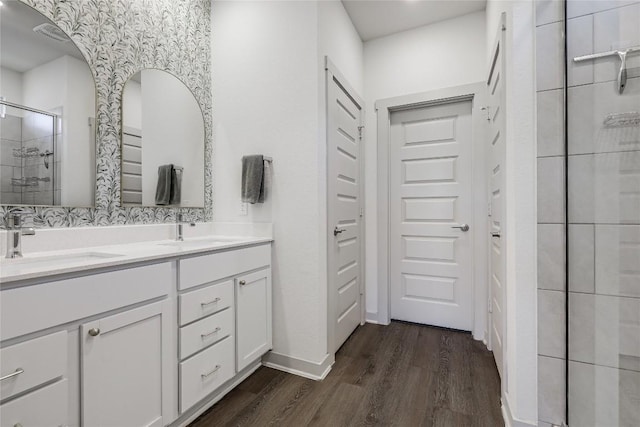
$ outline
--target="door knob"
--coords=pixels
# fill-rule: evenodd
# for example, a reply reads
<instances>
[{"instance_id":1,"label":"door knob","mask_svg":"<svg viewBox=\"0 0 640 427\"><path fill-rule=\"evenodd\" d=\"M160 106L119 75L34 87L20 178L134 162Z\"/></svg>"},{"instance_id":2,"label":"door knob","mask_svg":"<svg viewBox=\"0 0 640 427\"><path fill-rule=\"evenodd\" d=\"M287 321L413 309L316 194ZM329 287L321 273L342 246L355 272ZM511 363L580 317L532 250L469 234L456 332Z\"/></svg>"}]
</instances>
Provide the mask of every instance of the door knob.
<instances>
[{"instance_id":1,"label":"door knob","mask_svg":"<svg viewBox=\"0 0 640 427\"><path fill-rule=\"evenodd\" d=\"M500 232L491 232L491 236L494 237L500 238L501 236Z\"/></svg>"},{"instance_id":2,"label":"door knob","mask_svg":"<svg viewBox=\"0 0 640 427\"><path fill-rule=\"evenodd\" d=\"M94 337L99 335L100 333L100 329L98 328L90 328L88 332L89 335Z\"/></svg>"},{"instance_id":3,"label":"door knob","mask_svg":"<svg viewBox=\"0 0 640 427\"><path fill-rule=\"evenodd\" d=\"M470 228L468 224L463 224L459 226L453 226L450 228L457 228L464 232L470 231L469 230Z\"/></svg>"},{"instance_id":4,"label":"door knob","mask_svg":"<svg viewBox=\"0 0 640 427\"><path fill-rule=\"evenodd\" d=\"M334 236L338 236L337 235L346 231L346 229L339 229L337 226L335 227L333 232Z\"/></svg>"}]
</instances>

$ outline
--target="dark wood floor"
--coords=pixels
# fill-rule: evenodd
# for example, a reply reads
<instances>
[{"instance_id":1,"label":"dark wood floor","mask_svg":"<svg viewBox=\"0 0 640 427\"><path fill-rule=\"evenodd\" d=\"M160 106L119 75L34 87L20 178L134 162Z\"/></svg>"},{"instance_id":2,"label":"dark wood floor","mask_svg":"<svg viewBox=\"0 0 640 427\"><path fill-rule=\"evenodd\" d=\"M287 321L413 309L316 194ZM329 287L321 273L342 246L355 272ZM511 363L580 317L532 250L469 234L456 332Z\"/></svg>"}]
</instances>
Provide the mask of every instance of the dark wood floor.
<instances>
[{"instance_id":1,"label":"dark wood floor","mask_svg":"<svg viewBox=\"0 0 640 427\"><path fill-rule=\"evenodd\" d=\"M352 426L367 425L390 426L503 426L500 405L500 382L492 355L483 344L473 340L471 334L407 323L393 322L388 326L367 324L357 329L336 355L336 361L325 381L314 381L264 367L259 369L208 411L192 423L189 427L230 426Z\"/></svg>"}]
</instances>

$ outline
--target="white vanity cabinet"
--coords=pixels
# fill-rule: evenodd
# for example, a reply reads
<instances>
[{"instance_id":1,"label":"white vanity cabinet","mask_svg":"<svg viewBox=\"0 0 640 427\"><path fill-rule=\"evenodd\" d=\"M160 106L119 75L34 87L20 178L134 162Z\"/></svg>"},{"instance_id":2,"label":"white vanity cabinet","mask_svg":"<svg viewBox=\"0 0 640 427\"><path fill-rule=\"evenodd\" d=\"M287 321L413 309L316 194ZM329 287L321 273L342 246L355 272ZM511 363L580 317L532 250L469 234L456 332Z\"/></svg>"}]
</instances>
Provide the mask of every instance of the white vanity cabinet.
<instances>
[{"instance_id":1,"label":"white vanity cabinet","mask_svg":"<svg viewBox=\"0 0 640 427\"><path fill-rule=\"evenodd\" d=\"M179 353L180 413L185 413L208 397L215 396L222 386L246 372L242 371L254 364L272 347L271 328L271 249L269 243L245 248L185 258L179 261L178 299Z\"/></svg>"},{"instance_id":2,"label":"white vanity cabinet","mask_svg":"<svg viewBox=\"0 0 640 427\"><path fill-rule=\"evenodd\" d=\"M80 328L81 346L81 366L83 425L88 426L139 426L162 427L163 423L162 390L163 368L163 331L167 329L170 304L165 300L82 324Z\"/></svg>"}]
</instances>

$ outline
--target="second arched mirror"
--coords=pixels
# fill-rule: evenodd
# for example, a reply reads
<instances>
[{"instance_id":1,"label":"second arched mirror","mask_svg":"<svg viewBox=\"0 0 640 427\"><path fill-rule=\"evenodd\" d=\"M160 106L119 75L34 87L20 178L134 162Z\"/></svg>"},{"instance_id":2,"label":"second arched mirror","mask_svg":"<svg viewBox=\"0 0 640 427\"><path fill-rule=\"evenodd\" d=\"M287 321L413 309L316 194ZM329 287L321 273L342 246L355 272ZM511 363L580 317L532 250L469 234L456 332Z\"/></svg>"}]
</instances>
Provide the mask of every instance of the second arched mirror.
<instances>
[{"instance_id":1,"label":"second arched mirror","mask_svg":"<svg viewBox=\"0 0 640 427\"><path fill-rule=\"evenodd\" d=\"M205 136L203 115L198 103L189 88L176 77L165 71L154 69L145 69L131 77L125 85L123 96L122 117L123 130L122 135L121 189L123 206L143 206L204 207Z\"/></svg>"}]
</instances>

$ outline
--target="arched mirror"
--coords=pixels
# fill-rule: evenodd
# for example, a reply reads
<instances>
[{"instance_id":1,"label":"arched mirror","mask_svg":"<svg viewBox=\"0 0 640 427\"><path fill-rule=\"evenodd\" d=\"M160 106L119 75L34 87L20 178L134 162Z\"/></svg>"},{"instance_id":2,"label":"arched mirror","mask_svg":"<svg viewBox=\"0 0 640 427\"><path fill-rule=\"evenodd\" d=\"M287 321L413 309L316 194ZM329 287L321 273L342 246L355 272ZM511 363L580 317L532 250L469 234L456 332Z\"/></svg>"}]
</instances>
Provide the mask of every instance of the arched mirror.
<instances>
[{"instance_id":1,"label":"arched mirror","mask_svg":"<svg viewBox=\"0 0 640 427\"><path fill-rule=\"evenodd\" d=\"M94 80L88 64L79 49L63 31L38 11L17 0L3 0L0 12L0 205L93 206L96 183L95 172L95 130L96 92Z\"/></svg>"},{"instance_id":2,"label":"arched mirror","mask_svg":"<svg viewBox=\"0 0 640 427\"><path fill-rule=\"evenodd\" d=\"M204 207L205 135L203 114L197 101L187 86L172 74L158 69L145 69L131 77L125 85L122 104L122 149L121 180L122 204L128 206L149 206Z\"/></svg>"}]
</instances>

